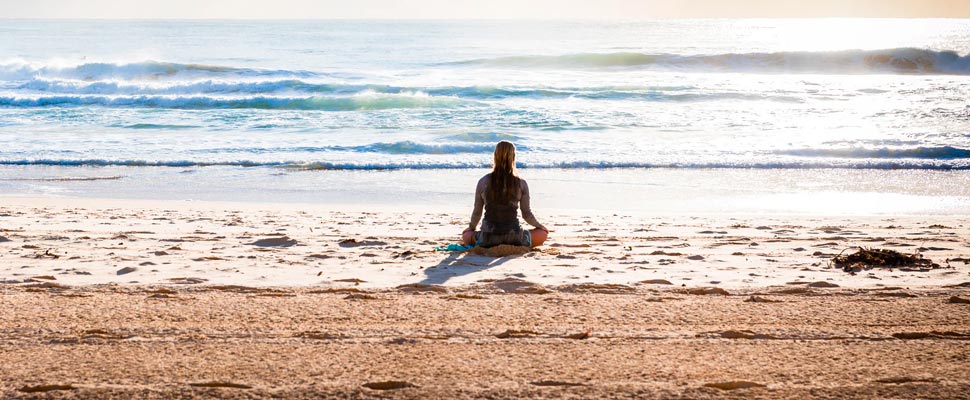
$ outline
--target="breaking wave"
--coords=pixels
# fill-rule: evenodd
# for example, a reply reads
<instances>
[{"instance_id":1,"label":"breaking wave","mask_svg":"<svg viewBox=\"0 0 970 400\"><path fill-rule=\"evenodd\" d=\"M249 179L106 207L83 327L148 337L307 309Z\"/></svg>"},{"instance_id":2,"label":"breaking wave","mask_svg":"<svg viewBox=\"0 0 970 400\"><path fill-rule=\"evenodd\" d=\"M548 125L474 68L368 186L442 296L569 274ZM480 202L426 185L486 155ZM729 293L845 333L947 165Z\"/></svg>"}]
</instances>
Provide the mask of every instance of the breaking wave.
<instances>
[{"instance_id":1,"label":"breaking wave","mask_svg":"<svg viewBox=\"0 0 970 400\"><path fill-rule=\"evenodd\" d=\"M239 98L202 96L113 96L64 95L35 97L22 97L0 96L0 107L14 107L19 108L93 106L116 108L156 108L197 110L218 109L314 110L329 111L359 111L410 108L446 108L474 104L468 101L456 98L430 96L416 93L414 94L364 94L356 96L340 97L325 96L293 97L260 96Z\"/></svg>"},{"instance_id":2,"label":"breaking wave","mask_svg":"<svg viewBox=\"0 0 970 400\"><path fill-rule=\"evenodd\" d=\"M510 98L560 99L573 98L596 100L631 100L665 102L681 102L731 100L802 102L798 97L734 92L697 92L691 86L626 86L530 88L479 86L405 87L382 85L316 83L293 79L283 80L236 82L218 81L173 82L164 84L110 81L89 82L40 79L21 84L17 89L45 95L166 96L189 95L257 95L291 94L329 95L342 96L368 94L404 95L418 93L439 97L453 97L480 100L490 100Z\"/></svg>"}]
</instances>

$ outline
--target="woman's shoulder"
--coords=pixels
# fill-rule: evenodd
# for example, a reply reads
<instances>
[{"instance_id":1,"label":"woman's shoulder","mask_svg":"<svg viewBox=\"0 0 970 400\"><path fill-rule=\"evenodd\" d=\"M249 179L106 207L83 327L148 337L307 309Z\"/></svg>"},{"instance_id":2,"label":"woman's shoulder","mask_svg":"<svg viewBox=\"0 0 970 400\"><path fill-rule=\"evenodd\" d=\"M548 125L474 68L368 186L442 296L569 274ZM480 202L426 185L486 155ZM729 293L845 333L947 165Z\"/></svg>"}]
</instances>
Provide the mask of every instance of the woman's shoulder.
<instances>
[{"instance_id":1,"label":"woman's shoulder","mask_svg":"<svg viewBox=\"0 0 970 400\"><path fill-rule=\"evenodd\" d=\"M481 190L482 190L487 186L490 181L491 172L478 180L476 187Z\"/></svg>"}]
</instances>

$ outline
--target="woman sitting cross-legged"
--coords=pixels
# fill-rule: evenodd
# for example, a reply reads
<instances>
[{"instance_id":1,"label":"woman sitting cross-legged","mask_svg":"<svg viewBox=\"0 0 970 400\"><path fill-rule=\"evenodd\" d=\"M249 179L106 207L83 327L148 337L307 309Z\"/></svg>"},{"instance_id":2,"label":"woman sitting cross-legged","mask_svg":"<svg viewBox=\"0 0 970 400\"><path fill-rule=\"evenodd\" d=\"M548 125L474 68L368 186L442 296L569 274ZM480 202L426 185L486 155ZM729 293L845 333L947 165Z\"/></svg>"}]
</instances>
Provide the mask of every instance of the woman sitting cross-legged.
<instances>
[{"instance_id":1,"label":"woman sitting cross-legged","mask_svg":"<svg viewBox=\"0 0 970 400\"><path fill-rule=\"evenodd\" d=\"M494 170L480 179L476 187L474 207L469 226L463 231L462 238L463 244L490 247L503 244L519 246L537 247L546 240L549 230L537 221L530 208L529 188L525 180L518 177L515 165L515 146L511 142L501 141L496 146L494 153ZM522 218L536 229L525 230L520 227L517 212L521 208ZM480 231L475 231L484 209L484 217Z\"/></svg>"}]
</instances>

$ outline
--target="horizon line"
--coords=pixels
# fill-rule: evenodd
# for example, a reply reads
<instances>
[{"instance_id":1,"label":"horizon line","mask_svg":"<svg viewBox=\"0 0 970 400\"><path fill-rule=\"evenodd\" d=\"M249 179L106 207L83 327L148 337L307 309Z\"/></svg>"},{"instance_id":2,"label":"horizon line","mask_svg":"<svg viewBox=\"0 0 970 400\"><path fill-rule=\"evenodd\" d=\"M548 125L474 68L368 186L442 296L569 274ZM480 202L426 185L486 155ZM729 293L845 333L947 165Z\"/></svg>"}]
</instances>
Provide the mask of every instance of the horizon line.
<instances>
[{"instance_id":1,"label":"horizon line","mask_svg":"<svg viewBox=\"0 0 970 400\"><path fill-rule=\"evenodd\" d=\"M970 15L965 16L809 16L785 16L719 17L680 17L664 16L640 18L623 18L601 17L570 18L496 17L402 17L397 18L377 17L313 17L309 18L301 17L272 17L268 18L252 17L6 17L0 16L0 20L33 20L37 21L50 20L62 21L103 20L135 21L140 20L179 20L190 21L194 20L253 21L331 21L336 20L359 21L592 21L625 22L668 20L782 20L867 19L871 20L880 19L892 20L909 19L913 20L942 19L953 20L970 19Z\"/></svg>"}]
</instances>

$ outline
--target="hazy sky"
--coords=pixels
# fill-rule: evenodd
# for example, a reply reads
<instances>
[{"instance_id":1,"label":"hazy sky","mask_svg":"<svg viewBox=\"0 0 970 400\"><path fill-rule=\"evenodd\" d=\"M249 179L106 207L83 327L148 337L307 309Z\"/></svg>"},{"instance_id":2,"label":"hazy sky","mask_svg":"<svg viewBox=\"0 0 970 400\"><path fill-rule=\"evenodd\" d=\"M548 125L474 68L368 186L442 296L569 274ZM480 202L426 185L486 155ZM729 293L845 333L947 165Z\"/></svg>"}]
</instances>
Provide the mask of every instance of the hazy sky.
<instances>
[{"instance_id":1,"label":"hazy sky","mask_svg":"<svg viewBox=\"0 0 970 400\"><path fill-rule=\"evenodd\" d=\"M154 1L126 0L0 0L0 17L15 18L419 18L519 18L542 19L568 18L621 19L699 17L937 17L970 18L970 0L176 0Z\"/></svg>"}]
</instances>

